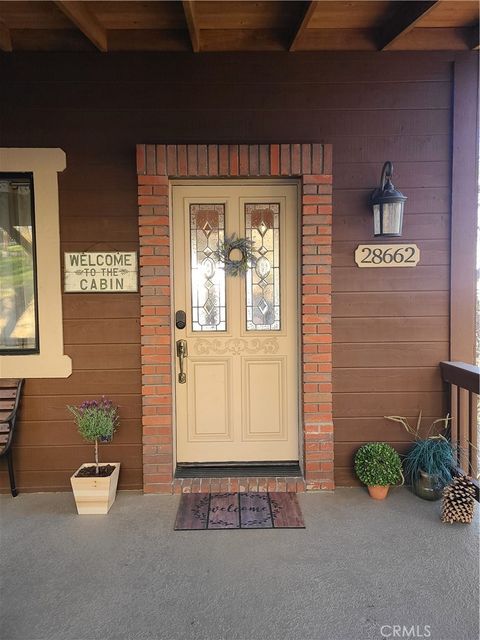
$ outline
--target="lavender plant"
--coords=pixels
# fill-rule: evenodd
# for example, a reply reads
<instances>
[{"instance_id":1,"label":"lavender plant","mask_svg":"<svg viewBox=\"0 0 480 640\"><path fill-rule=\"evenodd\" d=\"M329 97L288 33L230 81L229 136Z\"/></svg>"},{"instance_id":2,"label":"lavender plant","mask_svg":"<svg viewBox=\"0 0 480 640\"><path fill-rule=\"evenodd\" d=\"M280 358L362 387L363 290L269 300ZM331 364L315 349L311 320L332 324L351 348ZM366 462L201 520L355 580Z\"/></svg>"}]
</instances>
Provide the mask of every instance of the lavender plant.
<instances>
[{"instance_id":1,"label":"lavender plant","mask_svg":"<svg viewBox=\"0 0 480 640\"><path fill-rule=\"evenodd\" d=\"M86 441L95 443L95 458L96 474L99 474L99 469L98 446L99 441L105 443L111 441L118 425L119 420L118 407L113 405L112 401L103 396L100 400L86 400L79 406L67 406L68 410L74 415L78 431Z\"/></svg>"}]
</instances>

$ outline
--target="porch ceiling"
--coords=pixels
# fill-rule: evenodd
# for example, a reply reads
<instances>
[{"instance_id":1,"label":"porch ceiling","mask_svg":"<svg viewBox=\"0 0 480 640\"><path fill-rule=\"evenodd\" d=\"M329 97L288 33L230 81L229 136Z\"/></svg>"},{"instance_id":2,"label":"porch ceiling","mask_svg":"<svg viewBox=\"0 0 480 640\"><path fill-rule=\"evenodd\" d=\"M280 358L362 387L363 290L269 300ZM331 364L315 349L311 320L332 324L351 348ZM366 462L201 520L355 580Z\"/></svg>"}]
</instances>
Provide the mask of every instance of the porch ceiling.
<instances>
[{"instance_id":1,"label":"porch ceiling","mask_svg":"<svg viewBox=\"0 0 480 640\"><path fill-rule=\"evenodd\" d=\"M0 51L88 51L96 48L102 51L185 51L205 52L226 51L302 51L447 50L479 49L479 4L477 0L404 1L397 0L309 1L274 0L262 1L236 0L222 1L199 0L139 1L3 1L0 6Z\"/></svg>"}]
</instances>

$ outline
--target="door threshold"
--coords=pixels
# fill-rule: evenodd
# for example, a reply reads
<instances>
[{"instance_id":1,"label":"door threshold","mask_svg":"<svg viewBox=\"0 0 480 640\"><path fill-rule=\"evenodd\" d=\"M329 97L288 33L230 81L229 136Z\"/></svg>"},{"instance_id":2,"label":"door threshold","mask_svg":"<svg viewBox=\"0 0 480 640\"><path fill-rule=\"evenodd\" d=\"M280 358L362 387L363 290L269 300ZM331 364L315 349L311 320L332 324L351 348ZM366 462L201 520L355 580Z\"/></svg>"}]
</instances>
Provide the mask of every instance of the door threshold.
<instances>
[{"instance_id":1,"label":"door threshold","mask_svg":"<svg viewBox=\"0 0 480 640\"><path fill-rule=\"evenodd\" d=\"M242 477L302 477L302 472L298 462L293 462L288 461L275 463L269 462L247 463L178 463L175 472L175 478L219 478Z\"/></svg>"}]
</instances>

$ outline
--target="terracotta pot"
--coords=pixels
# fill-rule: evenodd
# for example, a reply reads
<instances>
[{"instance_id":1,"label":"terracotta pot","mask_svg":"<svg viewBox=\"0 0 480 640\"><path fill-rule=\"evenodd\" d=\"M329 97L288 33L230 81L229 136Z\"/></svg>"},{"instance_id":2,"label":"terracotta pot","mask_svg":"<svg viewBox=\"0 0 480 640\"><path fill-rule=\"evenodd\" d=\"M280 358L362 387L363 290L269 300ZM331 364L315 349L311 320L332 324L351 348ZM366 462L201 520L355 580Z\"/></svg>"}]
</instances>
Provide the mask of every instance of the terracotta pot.
<instances>
[{"instance_id":1,"label":"terracotta pot","mask_svg":"<svg viewBox=\"0 0 480 640\"><path fill-rule=\"evenodd\" d=\"M371 498L378 500L382 500L386 498L389 490L389 485L384 485L386 486L368 486L368 490Z\"/></svg>"}]
</instances>

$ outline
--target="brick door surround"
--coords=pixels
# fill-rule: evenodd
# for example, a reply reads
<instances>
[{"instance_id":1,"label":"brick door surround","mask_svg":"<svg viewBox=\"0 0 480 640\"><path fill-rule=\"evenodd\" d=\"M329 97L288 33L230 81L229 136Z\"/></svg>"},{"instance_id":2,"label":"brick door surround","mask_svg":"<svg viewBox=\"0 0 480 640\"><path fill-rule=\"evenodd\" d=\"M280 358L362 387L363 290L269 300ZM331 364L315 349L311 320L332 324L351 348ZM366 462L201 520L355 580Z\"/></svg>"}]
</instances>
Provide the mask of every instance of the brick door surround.
<instances>
[{"instance_id":1,"label":"brick door surround","mask_svg":"<svg viewBox=\"0 0 480 640\"><path fill-rule=\"evenodd\" d=\"M144 493L166 493L222 491L281 491L330 490L334 488L333 455L332 380L331 265L332 257L332 146L319 144L211 144L167 145L137 144L137 160L140 256L142 407L143 479ZM270 178L281 177L298 178L301 183L301 323L301 367L302 377L300 393L302 424L303 478L220 478L174 479L175 463L174 438L174 384L172 378L173 319L171 269L170 179L199 178Z\"/></svg>"}]
</instances>

